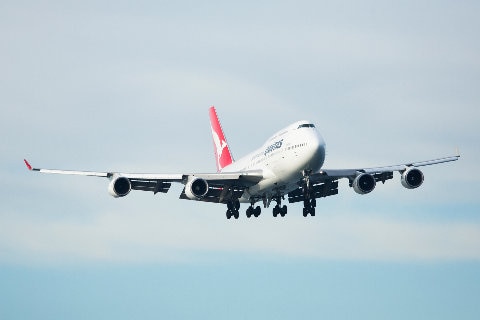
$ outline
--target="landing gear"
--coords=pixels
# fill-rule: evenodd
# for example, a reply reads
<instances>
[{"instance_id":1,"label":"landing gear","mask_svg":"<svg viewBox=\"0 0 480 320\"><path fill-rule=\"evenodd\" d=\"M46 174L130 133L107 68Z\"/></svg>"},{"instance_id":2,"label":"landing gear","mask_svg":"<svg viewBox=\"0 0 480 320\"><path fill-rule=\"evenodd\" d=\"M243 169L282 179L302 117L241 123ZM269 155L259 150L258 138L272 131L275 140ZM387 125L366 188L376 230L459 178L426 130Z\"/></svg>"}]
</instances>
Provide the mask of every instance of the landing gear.
<instances>
[{"instance_id":1,"label":"landing gear","mask_svg":"<svg viewBox=\"0 0 480 320\"><path fill-rule=\"evenodd\" d=\"M315 212L316 200L314 199L312 200L306 200L304 201L303 216L306 217L310 214L311 216L315 216Z\"/></svg>"},{"instance_id":2,"label":"landing gear","mask_svg":"<svg viewBox=\"0 0 480 320\"><path fill-rule=\"evenodd\" d=\"M233 216L236 219L240 218L239 217L239 213L240 203L238 199L236 200L234 200L227 202L227 210L226 215L227 219L229 219Z\"/></svg>"},{"instance_id":3,"label":"landing gear","mask_svg":"<svg viewBox=\"0 0 480 320\"><path fill-rule=\"evenodd\" d=\"M304 201L303 216L306 217L310 214L311 216L315 216L316 199L315 199L314 195L312 200L312 196L310 178L310 172L305 171L303 174L304 174L304 182L303 187Z\"/></svg>"},{"instance_id":4,"label":"landing gear","mask_svg":"<svg viewBox=\"0 0 480 320\"><path fill-rule=\"evenodd\" d=\"M261 213L261 209L260 206L258 206L254 208L253 203L247 208L246 213L247 218L249 218L253 215L254 217L258 217Z\"/></svg>"},{"instance_id":5,"label":"landing gear","mask_svg":"<svg viewBox=\"0 0 480 320\"><path fill-rule=\"evenodd\" d=\"M232 200L227 202L227 208L226 215L227 219L231 219L231 216L238 220L239 216L240 203L238 199L234 200ZM246 213L247 218L249 218L252 216L257 217L261 214L261 210L260 206L258 206L254 207L254 202L252 202L250 206L247 208Z\"/></svg>"},{"instance_id":6,"label":"landing gear","mask_svg":"<svg viewBox=\"0 0 480 320\"><path fill-rule=\"evenodd\" d=\"M237 211L227 210L226 215L227 219L229 219L233 216L236 219L240 218L239 217L239 212Z\"/></svg>"},{"instance_id":7,"label":"landing gear","mask_svg":"<svg viewBox=\"0 0 480 320\"><path fill-rule=\"evenodd\" d=\"M277 203L275 207L273 209L273 216L276 217L280 214L283 218L287 213L287 206L285 205L284 204L281 208L281 200L282 200L280 196L279 196L274 199Z\"/></svg>"},{"instance_id":8,"label":"landing gear","mask_svg":"<svg viewBox=\"0 0 480 320\"><path fill-rule=\"evenodd\" d=\"M280 214L283 218L287 213L287 206L285 205L282 206L284 207L280 207L280 206L278 203L273 209L273 216L276 217Z\"/></svg>"}]
</instances>

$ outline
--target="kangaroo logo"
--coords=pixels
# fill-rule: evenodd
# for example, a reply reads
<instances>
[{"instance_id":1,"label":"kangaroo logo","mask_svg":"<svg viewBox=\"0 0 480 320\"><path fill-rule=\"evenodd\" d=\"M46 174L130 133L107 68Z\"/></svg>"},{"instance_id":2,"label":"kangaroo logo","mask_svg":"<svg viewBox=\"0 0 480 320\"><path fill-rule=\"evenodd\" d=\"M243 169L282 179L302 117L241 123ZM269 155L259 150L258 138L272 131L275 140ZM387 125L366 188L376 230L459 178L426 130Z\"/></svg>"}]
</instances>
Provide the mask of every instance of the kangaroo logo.
<instances>
[{"instance_id":1,"label":"kangaroo logo","mask_svg":"<svg viewBox=\"0 0 480 320\"><path fill-rule=\"evenodd\" d=\"M230 151L219 121L215 110L213 106L210 109L210 119L212 135L216 160L217 171L221 171L225 167L229 165L234 161L230 153Z\"/></svg>"},{"instance_id":2,"label":"kangaroo logo","mask_svg":"<svg viewBox=\"0 0 480 320\"><path fill-rule=\"evenodd\" d=\"M216 152L217 160L217 164L219 169L221 169L223 167L220 160L222 157L223 151L227 146L227 144L225 140L221 141L221 140L218 134L214 129L212 126L212 134Z\"/></svg>"}]
</instances>

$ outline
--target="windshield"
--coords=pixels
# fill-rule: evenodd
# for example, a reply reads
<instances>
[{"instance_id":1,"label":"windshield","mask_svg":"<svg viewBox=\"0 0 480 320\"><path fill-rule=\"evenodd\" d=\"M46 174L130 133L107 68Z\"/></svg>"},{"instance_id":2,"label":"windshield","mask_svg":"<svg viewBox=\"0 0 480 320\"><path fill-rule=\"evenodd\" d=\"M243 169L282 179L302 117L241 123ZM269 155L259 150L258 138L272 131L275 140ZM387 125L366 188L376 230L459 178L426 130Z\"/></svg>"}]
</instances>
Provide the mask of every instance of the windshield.
<instances>
[{"instance_id":1,"label":"windshield","mask_svg":"<svg viewBox=\"0 0 480 320\"><path fill-rule=\"evenodd\" d=\"M305 128L314 128L316 127L312 124L302 124L296 129Z\"/></svg>"}]
</instances>

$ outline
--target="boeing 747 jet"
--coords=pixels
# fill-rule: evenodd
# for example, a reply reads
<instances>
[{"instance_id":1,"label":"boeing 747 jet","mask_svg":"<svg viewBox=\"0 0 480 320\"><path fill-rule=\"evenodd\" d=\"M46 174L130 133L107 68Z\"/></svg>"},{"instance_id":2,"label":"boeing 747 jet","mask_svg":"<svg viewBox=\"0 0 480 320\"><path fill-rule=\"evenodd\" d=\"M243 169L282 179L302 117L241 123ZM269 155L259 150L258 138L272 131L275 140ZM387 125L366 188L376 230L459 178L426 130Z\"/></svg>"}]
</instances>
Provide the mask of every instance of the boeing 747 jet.
<instances>
[{"instance_id":1,"label":"boeing 747 jet","mask_svg":"<svg viewBox=\"0 0 480 320\"><path fill-rule=\"evenodd\" d=\"M399 172L401 184L410 190L418 187L425 181L420 167L459 160L459 155L389 166L369 168L335 169L323 168L326 152L326 144L313 123L309 121L298 121L277 132L258 149L238 160L234 160L213 105L209 111L217 169L217 173L180 173L176 174L101 172L33 168L28 161L24 160L28 170L44 173L103 177L109 179L108 191L114 197L125 197L133 190L148 191L155 193L168 193L172 183L180 183L185 185L179 199L202 201L223 204L227 206L226 218L239 218L240 203L249 203L246 213L247 218L258 217L261 213L261 206L255 206L259 201L264 208L269 208L274 201L273 216L286 216L288 207L282 204L282 200L291 203L303 202L303 217L314 216L317 203L317 199L338 194L338 180L347 179L351 188L357 193L364 195L373 191L377 183L392 179L394 172Z\"/></svg>"}]
</instances>

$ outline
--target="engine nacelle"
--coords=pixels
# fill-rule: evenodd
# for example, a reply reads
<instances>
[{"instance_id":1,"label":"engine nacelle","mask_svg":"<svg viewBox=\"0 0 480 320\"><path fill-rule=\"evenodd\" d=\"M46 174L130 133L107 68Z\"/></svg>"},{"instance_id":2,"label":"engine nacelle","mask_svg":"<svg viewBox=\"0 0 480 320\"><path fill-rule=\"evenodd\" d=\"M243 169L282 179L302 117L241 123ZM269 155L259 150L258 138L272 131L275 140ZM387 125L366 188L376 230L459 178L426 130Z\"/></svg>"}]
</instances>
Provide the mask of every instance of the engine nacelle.
<instances>
[{"instance_id":1,"label":"engine nacelle","mask_svg":"<svg viewBox=\"0 0 480 320\"><path fill-rule=\"evenodd\" d=\"M108 190L111 195L116 198L121 197L128 195L131 190L131 183L129 179L125 177L121 176L114 176L111 181L109 185Z\"/></svg>"},{"instance_id":2,"label":"engine nacelle","mask_svg":"<svg viewBox=\"0 0 480 320\"><path fill-rule=\"evenodd\" d=\"M365 194L369 193L374 189L376 185L376 181L374 177L372 175L365 173L363 173L356 176L352 183L352 186L355 192L359 194Z\"/></svg>"},{"instance_id":3,"label":"engine nacelle","mask_svg":"<svg viewBox=\"0 0 480 320\"><path fill-rule=\"evenodd\" d=\"M402 173L401 178L401 182L404 187L408 189L413 189L418 187L423 184L424 178L424 177L423 173L419 169L414 167L410 167Z\"/></svg>"},{"instance_id":4,"label":"engine nacelle","mask_svg":"<svg viewBox=\"0 0 480 320\"><path fill-rule=\"evenodd\" d=\"M208 193L209 189L209 187L207 181L203 179L199 178L191 178L187 183L185 187L185 193L188 198L192 200L197 200L202 198Z\"/></svg>"}]
</instances>

